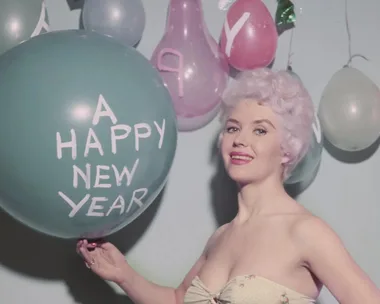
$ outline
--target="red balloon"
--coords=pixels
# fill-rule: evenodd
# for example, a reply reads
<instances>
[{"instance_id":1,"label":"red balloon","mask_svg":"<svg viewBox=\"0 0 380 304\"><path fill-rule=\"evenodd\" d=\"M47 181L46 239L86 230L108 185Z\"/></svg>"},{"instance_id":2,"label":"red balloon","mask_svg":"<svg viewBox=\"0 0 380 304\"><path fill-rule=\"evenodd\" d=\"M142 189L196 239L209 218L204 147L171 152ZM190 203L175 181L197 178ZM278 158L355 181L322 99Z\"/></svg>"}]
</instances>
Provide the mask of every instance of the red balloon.
<instances>
[{"instance_id":1,"label":"red balloon","mask_svg":"<svg viewBox=\"0 0 380 304\"><path fill-rule=\"evenodd\" d=\"M278 38L277 29L273 18L264 3L260 0L238 0L231 5L228 11L220 40L220 46L221 50L226 56L230 65L240 71L253 69L267 66L274 60L277 48Z\"/></svg>"}]
</instances>

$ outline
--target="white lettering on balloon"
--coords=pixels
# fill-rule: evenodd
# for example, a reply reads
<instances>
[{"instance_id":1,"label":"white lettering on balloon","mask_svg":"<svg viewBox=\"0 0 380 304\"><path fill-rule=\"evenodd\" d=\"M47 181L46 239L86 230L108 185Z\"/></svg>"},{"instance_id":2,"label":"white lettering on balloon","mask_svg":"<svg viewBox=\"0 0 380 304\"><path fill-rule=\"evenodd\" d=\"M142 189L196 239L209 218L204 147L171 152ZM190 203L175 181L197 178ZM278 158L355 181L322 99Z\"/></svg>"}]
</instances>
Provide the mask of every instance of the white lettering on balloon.
<instances>
[{"instance_id":1,"label":"white lettering on balloon","mask_svg":"<svg viewBox=\"0 0 380 304\"><path fill-rule=\"evenodd\" d=\"M77 133L73 128L64 137L60 132L56 132L56 155L59 160L63 159L65 152L74 162L80 154L85 158L89 157L91 153L95 153L101 156L112 154L125 153L120 151L120 143L127 141L132 141L134 149L138 153L142 148L143 142L149 140L153 134L158 135L158 139L157 148L161 150L165 134L165 118L160 122L154 121L150 124L146 122L141 122L131 125L119 123L115 114L105 99L103 95L99 95L97 106L94 114L92 118L92 126L88 129L85 143L83 149L79 151ZM73 175L72 186L76 189L83 187L87 190L96 189L109 189L113 186L122 187L130 187L133 181L141 160L137 157L135 160L121 168L113 164L107 165L102 164L92 165L89 162L82 166L74 164L72 168ZM86 216L93 217L101 217L108 216L113 212L117 212L121 214L130 212L131 208L136 204L139 208L143 208L143 199L148 195L148 188L139 188L133 190L129 198L118 194L116 198L100 197L94 197L88 194L76 201L71 198L62 191L57 193L70 208L68 215L71 218L76 216L81 209L86 208ZM96 133L96 127L99 123L101 119L109 119L112 124L109 130L109 146L105 145L99 138ZM126 192L122 190L119 192Z\"/></svg>"},{"instance_id":2,"label":"white lettering on balloon","mask_svg":"<svg viewBox=\"0 0 380 304\"><path fill-rule=\"evenodd\" d=\"M233 43L235 38L240 31L248 20L251 14L248 12L244 12L242 15L232 27L233 28L230 28L228 22L228 18L226 18L224 25L224 29L226 37L226 39L225 54L229 57L230 57Z\"/></svg>"},{"instance_id":3,"label":"white lettering on balloon","mask_svg":"<svg viewBox=\"0 0 380 304\"><path fill-rule=\"evenodd\" d=\"M47 11L46 6L44 2L42 2L42 6L41 10L40 17L34 30L31 35L31 38L35 36L39 35L44 32L48 32L50 31L50 27L47 21Z\"/></svg>"},{"instance_id":4,"label":"white lettering on balloon","mask_svg":"<svg viewBox=\"0 0 380 304\"><path fill-rule=\"evenodd\" d=\"M318 144L320 144L322 140L322 134L320 122L318 117L316 113L315 114L315 120L313 124L312 125L313 130L314 134L315 137Z\"/></svg>"}]
</instances>

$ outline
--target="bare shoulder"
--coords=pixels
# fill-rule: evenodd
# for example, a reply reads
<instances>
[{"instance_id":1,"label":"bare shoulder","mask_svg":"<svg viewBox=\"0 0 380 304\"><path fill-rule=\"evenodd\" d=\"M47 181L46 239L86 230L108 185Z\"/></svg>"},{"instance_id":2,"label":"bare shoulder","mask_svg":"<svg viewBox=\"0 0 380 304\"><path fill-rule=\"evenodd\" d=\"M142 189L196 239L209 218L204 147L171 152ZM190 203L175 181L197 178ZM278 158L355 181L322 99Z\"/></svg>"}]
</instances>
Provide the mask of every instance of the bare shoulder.
<instances>
[{"instance_id":1,"label":"bare shoulder","mask_svg":"<svg viewBox=\"0 0 380 304\"><path fill-rule=\"evenodd\" d=\"M222 234L227 230L230 225L230 223L226 223L228 224L225 224L219 227L214 233L212 237L216 238Z\"/></svg>"},{"instance_id":2,"label":"bare shoulder","mask_svg":"<svg viewBox=\"0 0 380 304\"><path fill-rule=\"evenodd\" d=\"M325 221L309 212L304 212L297 217L292 224L291 231L291 235L294 241L300 245L305 246L312 244L316 245L320 245L324 239L328 242L334 241L335 242L340 242L340 238L338 236L334 231Z\"/></svg>"},{"instance_id":3,"label":"bare shoulder","mask_svg":"<svg viewBox=\"0 0 380 304\"><path fill-rule=\"evenodd\" d=\"M292 228L293 233L297 233L296 234L304 232L304 228L312 228L313 230L317 229L317 230L329 227L321 218L309 212L305 211L306 212L300 212L297 217L294 221L292 226L293 230Z\"/></svg>"},{"instance_id":4,"label":"bare shoulder","mask_svg":"<svg viewBox=\"0 0 380 304\"><path fill-rule=\"evenodd\" d=\"M210 248L217 242L220 237L228 228L229 224L225 224L216 229L214 233L212 234L208 240L208 241L205 247L205 253L207 252L209 248Z\"/></svg>"},{"instance_id":5,"label":"bare shoulder","mask_svg":"<svg viewBox=\"0 0 380 304\"><path fill-rule=\"evenodd\" d=\"M320 218L311 214L305 214L300 216L293 222L291 230L291 237L299 252L302 260L306 267L318 278L321 283L327 287L339 303L351 304L358 303L380 303L380 291L369 277L360 267L351 256L338 235L327 223Z\"/></svg>"},{"instance_id":6,"label":"bare shoulder","mask_svg":"<svg viewBox=\"0 0 380 304\"><path fill-rule=\"evenodd\" d=\"M331 227L331 226L322 219L310 213L306 213L299 216L293 223L291 230L291 237L305 265L312 269L317 264L321 264L322 259L328 259L331 261L344 257L351 259L347 250L343 242L339 236Z\"/></svg>"}]
</instances>

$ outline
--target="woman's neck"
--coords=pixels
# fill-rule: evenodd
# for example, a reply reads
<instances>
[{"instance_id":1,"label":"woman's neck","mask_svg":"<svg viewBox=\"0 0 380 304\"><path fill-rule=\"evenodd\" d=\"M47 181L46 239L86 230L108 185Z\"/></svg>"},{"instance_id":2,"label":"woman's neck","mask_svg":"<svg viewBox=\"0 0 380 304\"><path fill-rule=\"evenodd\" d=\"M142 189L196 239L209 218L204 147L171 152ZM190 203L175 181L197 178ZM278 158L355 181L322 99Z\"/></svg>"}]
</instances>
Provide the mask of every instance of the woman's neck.
<instances>
[{"instance_id":1,"label":"woman's neck","mask_svg":"<svg viewBox=\"0 0 380 304\"><path fill-rule=\"evenodd\" d=\"M236 218L237 222L244 222L250 219L251 217L259 215L270 214L278 212L281 201L289 197L284 188L282 181L277 178L269 178L260 182L256 182L244 185L239 185L238 198L238 212Z\"/></svg>"}]
</instances>

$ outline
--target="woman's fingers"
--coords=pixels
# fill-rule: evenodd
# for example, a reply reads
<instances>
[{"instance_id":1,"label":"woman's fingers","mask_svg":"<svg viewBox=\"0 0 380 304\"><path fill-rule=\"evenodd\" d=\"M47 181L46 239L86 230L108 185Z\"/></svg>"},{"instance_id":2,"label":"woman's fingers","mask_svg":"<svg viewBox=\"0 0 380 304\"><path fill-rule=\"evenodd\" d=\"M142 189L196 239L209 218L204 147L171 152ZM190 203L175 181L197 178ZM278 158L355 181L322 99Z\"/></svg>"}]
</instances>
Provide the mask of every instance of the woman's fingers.
<instances>
[{"instance_id":1,"label":"woman's fingers","mask_svg":"<svg viewBox=\"0 0 380 304\"><path fill-rule=\"evenodd\" d=\"M93 248L100 247L101 247L101 246L104 242L104 240L102 239L91 239L93 240L88 240L88 246L93 249Z\"/></svg>"},{"instance_id":2,"label":"woman's fingers","mask_svg":"<svg viewBox=\"0 0 380 304\"><path fill-rule=\"evenodd\" d=\"M79 240L76 245L76 250L77 254L80 254L80 248L82 244L82 242L83 241Z\"/></svg>"},{"instance_id":3,"label":"woman's fingers","mask_svg":"<svg viewBox=\"0 0 380 304\"><path fill-rule=\"evenodd\" d=\"M82 257L85 263L88 268L92 268L95 264L96 262L96 258L99 254L99 249L103 247L105 243L99 240L99 242L97 241L89 241L85 239L84 239L77 242L77 250L78 254Z\"/></svg>"},{"instance_id":4,"label":"woman's fingers","mask_svg":"<svg viewBox=\"0 0 380 304\"><path fill-rule=\"evenodd\" d=\"M80 253L83 258L85 262L87 267L89 268L95 264L95 260L92 255L91 252L89 252L87 248L82 246L80 249Z\"/></svg>"},{"instance_id":5,"label":"woman's fingers","mask_svg":"<svg viewBox=\"0 0 380 304\"><path fill-rule=\"evenodd\" d=\"M87 247L90 251L93 250L98 247L102 247L101 246L104 241L101 239L94 239L90 240L85 240L84 245L87 246Z\"/></svg>"},{"instance_id":6,"label":"woman's fingers","mask_svg":"<svg viewBox=\"0 0 380 304\"><path fill-rule=\"evenodd\" d=\"M116 248L114 245L108 242L101 242L103 243L99 244L100 248L102 248L106 250L110 250Z\"/></svg>"}]
</instances>

